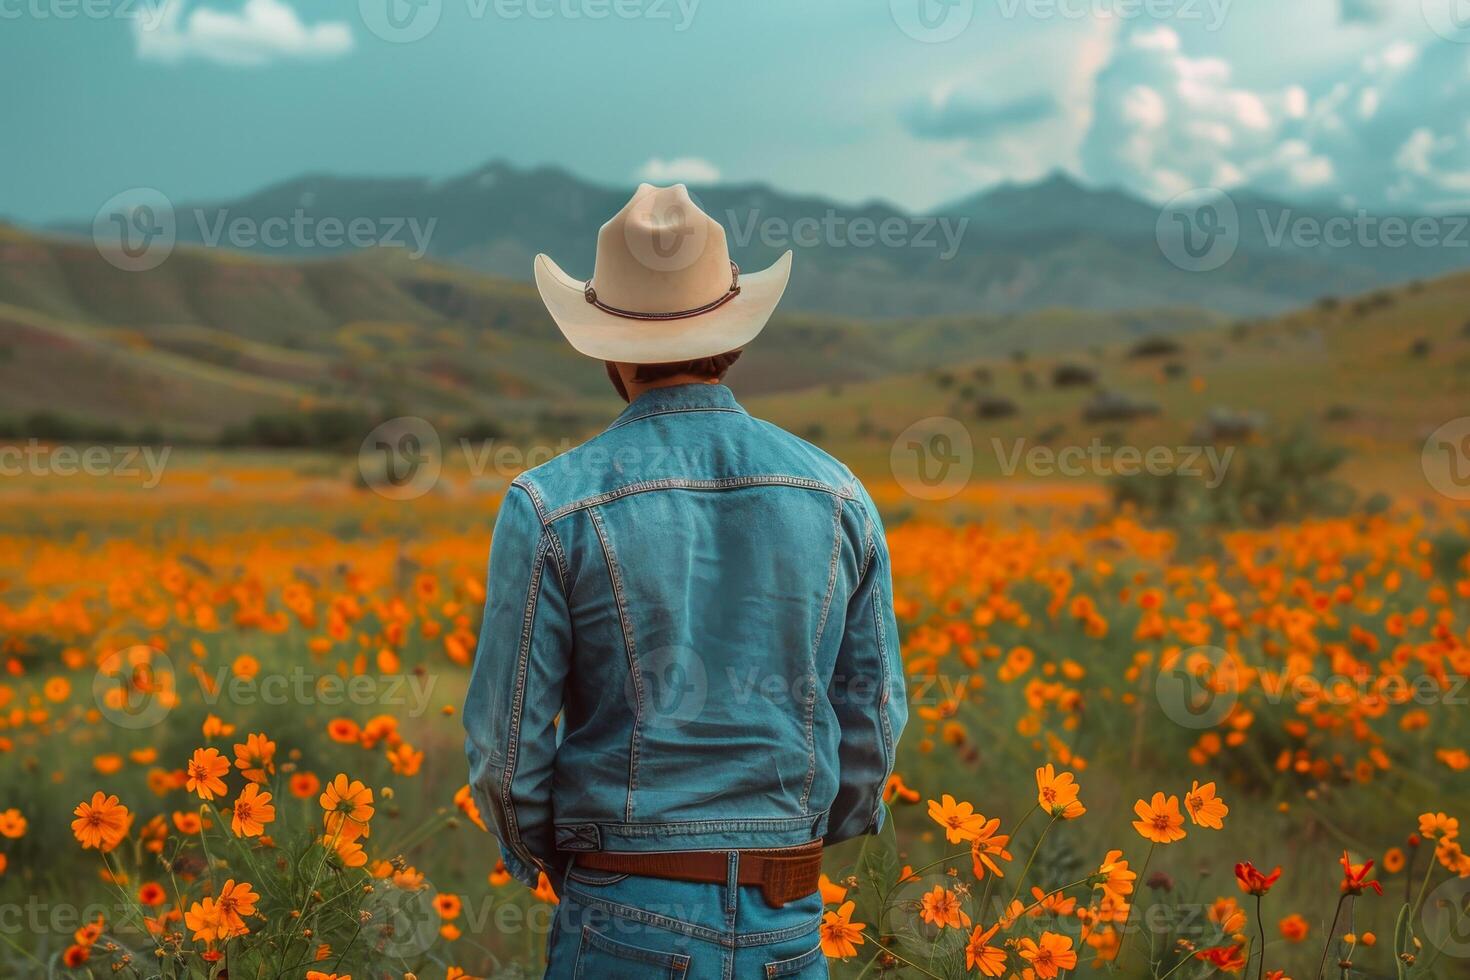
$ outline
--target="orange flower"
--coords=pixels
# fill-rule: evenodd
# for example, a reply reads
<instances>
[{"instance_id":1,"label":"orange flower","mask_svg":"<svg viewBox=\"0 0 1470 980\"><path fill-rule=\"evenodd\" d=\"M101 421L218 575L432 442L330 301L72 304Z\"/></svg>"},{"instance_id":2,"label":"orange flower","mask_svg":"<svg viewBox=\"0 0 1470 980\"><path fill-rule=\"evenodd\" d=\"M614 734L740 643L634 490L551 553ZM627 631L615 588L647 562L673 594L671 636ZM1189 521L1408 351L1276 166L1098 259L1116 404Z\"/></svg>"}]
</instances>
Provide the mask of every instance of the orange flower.
<instances>
[{"instance_id":1,"label":"orange flower","mask_svg":"<svg viewBox=\"0 0 1470 980\"><path fill-rule=\"evenodd\" d=\"M533 897L540 901L554 905L559 903L559 899L548 877L545 872L539 872L537 885L533 892Z\"/></svg>"},{"instance_id":2,"label":"orange flower","mask_svg":"<svg viewBox=\"0 0 1470 980\"><path fill-rule=\"evenodd\" d=\"M100 791L96 791L90 803L82 802L74 810L77 819L72 822L74 835L84 848L94 848L104 852L110 851L118 845L126 834L132 818L127 808L121 805L117 796L106 796Z\"/></svg>"},{"instance_id":3,"label":"orange flower","mask_svg":"<svg viewBox=\"0 0 1470 980\"><path fill-rule=\"evenodd\" d=\"M356 837L341 837L335 841L334 849L344 866L350 868L363 867L367 862L367 856L360 840Z\"/></svg>"},{"instance_id":4,"label":"orange flower","mask_svg":"<svg viewBox=\"0 0 1470 980\"><path fill-rule=\"evenodd\" d=\"M835 912L829 911L825 913L819 930L821 947L825 955L830 958L846 959L856 955L856 947L865 943L862 932L866 927L865 923L855 923L850 920L855 908L855 902L847 901Z\"/></svg>"},{"instance_id":5,"label":"orange flower","mask_svg":"<svg viewBox=\"0 0 1470 980\"><path fill-rule=\"evenodd\" d=\"M1006 954L1004 948L987 945L989 941L999 928L999 922L983 932L981 926L975 926L966 945L966 970L977 970L986 977L999 977L1004 973Z\"/></svg>"},{"instance_id":6,"label":"orange flower","mask_svg":"<svg viewBox=\"0 0 1470 980\"><path fill-rule=\"evenodd\" d=\"M1037 977L1047 980L1058 976L1061 971L1075 969L1077 962L1077 958L1072 939L1068 936L1047 931L1042 933L1039 941L1027 937L1020 940L1018 949L1021 957L1031 963Z\"/></svg>"},{"instance_id":7,"label":"orange flower","mask_svg":"<svg viewBox=\"0 0 1470 980\"><path fill-rule=\"evenodd\" d=\"M479 829L483 831L488 829L474 800L470 787L466 784L456 791L454 798L454 803Z\"/></svg>"},{"instance_id":8,"label":"orange flower","mask_svg":"<svg viewBox=\"0 0 1470 980\"><path fill-rule=\"evenodd\" d=\"M840 904L845 900L847 893L847 888L833 883L826 874L819 874L819 891L824 905L831 904ZM496 883L492 880L492 884Z\"/></svg>"},{"instance_id":9,"label":"orange flower","mask_svg":"<svg viewBox=\"0 0 1470 980\"><path fill-rule=\"evenodd\" d=\"M330 738L337 742L346 744L357 743L361 733L361 729L355 721L347 718L337 718L329 722L327 730Z\"/></svg>"},{"instance_id":10,"label":"orange flower","mask_svg":"<svg viewBox=\"0 0 1470 980\"><path fill-rule=\"evenodd\" d=\"M1268 874L1263 874L1250 862L1235 864L1235 874L1239 888L1244 893L1257 896L1263 896L1269 892L1281 875L1282 869L1278 866Z\"/></svg>"},{"instance_id":11,"label":"orange flower","mask_svg":"<svg viewBox=\"0 0 1470 980\"><path fill-rule=\"evenodd\" d=\"M1157 844L1167 844L1183 839L1186 835L1183 829L1184 818L1180 811L1178 797L1172 795L1166 798L1162 792L1156 792L1150 803L1140 799L1135 804L1135 812L1140 819L1133 822L1133 826L1141 836Z\"/></svg>"},{"instance_id":12,"label":"orange flower","mask_svg":"<svg viewBox=\"0 0 1470 980\"><path fill-rule=\"evenodd\" d=\"M995 864L992 855L1008 862L1012 860L1012 855L1006 848L1010 836L997 834L1000 823L999 818L992 818L979 829L971 843L971 850L973 873L977 880L983 880L986 870L998 877L1004 877L1004 872Z\"/></svg>"},{"instance_id":13,"label":"orange flower","mask_svg":"<svg viewBox=\"0 0 1470 980\"><path fill-rule=\"evenodd\" d=\"M222 923L219 911L213 898L206 897L200 901L194 902L184 916L185 924L192 932L192 938L196 941L211 942L218 938Z\"/></svg>"},{"instance_id":14,"label":"orange flower","mask_svg":"<svg viewBox=\"0 0 1470 980\"><path fill-rule=\"evenodd\" d=\"M197 793L203 800L212 800L227 793L227 788L221 777L230 771L230 763L213 747L196 749L186 767L187 778L186 787L189 791Z\"/></svg>"},{"instance_id":15,"label":"orange flower","mask_svg":"<svg viewBox=\"0 0 1470 980\"><path fill-rule=\"evenodd\" d=\"M276 745L262 733L249 734L245 743L237 743L234 747L236 756L235 765L246 779L253 783L265 783L269 775L276 771L273 761Z\"/></svg>"},{"instance_id":16,"label":"orange flower","mask_svg":"<svg viewBox=\"0 0 1470 980\"><path fill-rule=\"evenodd\" d=\"M307 799L317 795L320 789L320 779L312 772L298 772L291 775L289 786L291 793L298 798Z\"/></svg>"},{"instance_id":17,"label":"orange flower","mask_svg":"<svg viewBox=\"0 0 1470 980\"><path fill-rule=\"evenodd\" d=\"M166 900L166 892L162 886L154 882L145 882L138 890L137 897L140 904L149 907L160 905Z\"/></svg>"},{"instance_id":18,"label":"orange flower","mask_svg":"<svg viewBox=\"0 0 1470 980\"><path fill-rule=\"evenodd\" d=\"M1458 820L1441 812L1435 813L1427 812L1419 816L1419 832L1424 837L1432 839L1440 838L1453 839L1458 836L1459 824Z\"/></svg>"},{"instance_id":19,"label":"orange flower","mask_svg":"<svg viewBox=\"0 0 1470 980\"><path fill-rule=\"evenodd\" d=\"M257 783L251 782L246 784L233 805L231 825L236 836L247 837L259 836L263 833L266 825L274 821L275 813L271 793L261 791Z\"/></svg>"},{"instance_id":20,"label":"orange flower","mask_svg":"<svg viewBox=\"0 0 1470 980\"><path fill-rule=\"evenodd\" d=\"M1108 850L1097 874L1106 876L1099 886L1104 890L1106 896L1110 896L1118 902L1123 903L1127 901L1127 896L1133 892L1137 873L1129 869L1128 861L1124 859L1122 850Z\"/></svg>"},{"instance_id":21,"label":"orange flower","mask_svg":"<svg viewBox=\"0 0 1470 980\"><path fill-rule=\"evenodd\" d=\"M347 775L339 773L320 796L319 802L324 811L324 822L328 832L352 838L369 836L368 822L374 813L372 792L359 781L349 781Z\"/></svg>"},{"instance_id":22,"label":"orange flower","mask_svg":"<svg viewBox=\"0 0 1470 980\"><path fill-rule=\"evenodd\" d=\"M10 839L17 839L24 836L28 826L27 821L19 809L11 808L0 814L0 835Z\"/></svg>"},{"instance_id":23,"label":"orange flower","mask_svg":"<svg viewBox=\"0 0 1470 980\"><path fill-rule=\"evenodd\" d=\"M1052 763L1036 769L1037 796L1039 805L1050 814L1065 819L1074 819L1084 814L1085 808L1079 799L1080 787L1076 784L1074 775L1070 772L1055 773Z\"/></svg>"},{"instance_id":24,"label":"orange flower","mask_svg":"<svg viewBox=\"0 0 1470 980\"><path fill-rule=\"evenodd\" d=\"M216 929L218 938L225 939L248 934L250 930L244 921L244 917L254 915L256 911L256 903L260 898L259 894L253 892L251 885L244 882L237 883L230 878L221 889L216 904L216 912L218 923Z\"/></svg>"},{"instance_id":25,"label":"orange flower","mask_svg":"<svg viewBox=\"0 0 1470 980\"><path fill-rule=\"evenodd\" d=\"M1299 943L1306 939L1309 932L1309 925L1306 919L1299 914L1293 913L1280 920L1278 927L1280 933L1285 940L1292 943Z\"/></svg>"},{"instance_id":26,"label":"orange flower","mask_svg":"<svg viewBox=\"0 0 1470 980\"><path fill-rule=\"evenodd\" d=\"M393 771L399 775L412 776L418 773L424 758L424 753L413 749L408 743L404 742L388 750L386 754Z\"/></svg>"},{"instance_id":27,"label":"orange flower","mask_svg":"<svg viewBox=\"0 0 1470 980\"><path fill-rule=\"evenodd\" d=\"M1185 796L1184 805L1193 823L1211 829L1223 829L1223 819L1228 813L1228 806L1217 796L1214 781L1202 785L1195 779L1190 792Z\"/></svg>"},{"instance_id":28,"label":"orange flower","mask_svg":"<svg viewBox=\"0 0 1470 980\"><path fill-rule=\"evenodd\" d=\"M462 904L458 896L450 893L439 893L432 900L437 913L443 920L453 920L461 914Z\"/></svg>"},{"instance_id":29,"label":"orange flower","mask_svg":"<svg viewBox=\"0 0 1470 980\"><path fill-rule=\"evenodd\" d=\"M950 794L943 794L940 801L929 800L929 816L945 829L947 840L951 843L974 840L986 820L984 816L975 812L972 804L965 802L958 802Z\"/></svg>"},{"instance_id":30,"label":"orange flower","mask_svg":"<svg viewBox=\"0 0 1470 980\"><path fill-rule=\"evenodd\" d=\"M971 926L971 920L968 914L964 911L958 896L952 891L937 885L923 896L921 902L921 917L925 922L943 927L961 928Z\"/></svg>"},{"instance_id":31,"label":"orange flower","mask_svg":"<svg viewBox=\"0 0 1470 980\"><path fill-rule=\"evenodd\" d=\"M1239 972L1244 969L1247 961L1243 951L1244 947L1240 944L1207 948L1195 952L1194 958L1208 962L1217 969L1229 973Z\"/></svg>"},{"instance_id":32,"label":"orange flower","mask_svg":"<svg viewBox=\"0 0 1470 980\"><path fill-rule=\"evenodd\" d=\"M1360 865L1355 865L1350 862L1348 853L1344 851L1340 859L1340 863L1344 870L1344 878L1340 888L1344 894L1361 895L1366 889L1371 888L1379 895L1383 894L1381 885L1376 881L1367 881L1366 877L1374 865L1373 861L1369 860Z\"/></svg>"}]
</instances>

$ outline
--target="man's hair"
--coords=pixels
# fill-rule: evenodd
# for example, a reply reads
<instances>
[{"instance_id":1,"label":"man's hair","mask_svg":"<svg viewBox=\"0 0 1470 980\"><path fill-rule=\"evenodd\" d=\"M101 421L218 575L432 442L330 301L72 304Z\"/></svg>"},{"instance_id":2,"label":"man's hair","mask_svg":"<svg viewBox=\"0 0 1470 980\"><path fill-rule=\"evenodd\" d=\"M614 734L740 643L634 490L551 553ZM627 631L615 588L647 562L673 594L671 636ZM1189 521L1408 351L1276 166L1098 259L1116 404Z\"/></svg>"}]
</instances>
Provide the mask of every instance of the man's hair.
<instances>
[{"instance_id":1,"label":"man's hair","mask_svg":"<svg viewBox=\"0 0 1470 980\"><path fill-rule=\"evenodd\" d=\"M651 364L640 364L635 366L634 381L641 384L656 382L667 378L685 374L701 377L722 379L729 369L741 356L741 350L735 350L709 357L685 361Z\"/></svg>"},{"instance_id":2,"label":"man's hair","mask_svg":"<svg viewBox=\"0 0 1470 980\"><path fill-rule=\"evenodd\" d=\"M739 358L742 352L738 349L709 357L685 361L635 365L634 382L645 384L685 374L706 378L723 379L727 371ZM609 361L604 364L610 381L624 401L629 400L621 378L613 363Z\"/></svg>"}]
</instances>

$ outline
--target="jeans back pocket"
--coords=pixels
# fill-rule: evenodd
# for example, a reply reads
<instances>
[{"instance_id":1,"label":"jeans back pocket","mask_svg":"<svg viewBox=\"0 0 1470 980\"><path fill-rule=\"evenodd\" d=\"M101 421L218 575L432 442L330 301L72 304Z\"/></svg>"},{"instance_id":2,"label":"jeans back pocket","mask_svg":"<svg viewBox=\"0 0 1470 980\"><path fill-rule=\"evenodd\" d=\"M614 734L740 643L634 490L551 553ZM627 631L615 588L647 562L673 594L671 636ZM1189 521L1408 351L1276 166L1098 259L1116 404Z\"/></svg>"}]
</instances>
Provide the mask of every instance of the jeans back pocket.
<instances>
[{"instance_id":1,"label":"jeans back pocket","mask_svg":"<svg viewBox=\"0 0 1470 980\"><path fill-rule=\"evenodd\" d=\"M763 975L769 980L825 980L830 976L822 947L818 945L805 953L792 957L767 963Z\"/></svg>"},{"instance_id":2,"label":"jeans back pocket","mask_svg":"<svg viewBox=\"0 0 1470 980\"><path fill-rule=\"evenodd\" d=\"M684 980L691 960L688 955L650 950L620 942L598 932L589 926L584 926L573 980Z\"/></svg>"}]
</instances>

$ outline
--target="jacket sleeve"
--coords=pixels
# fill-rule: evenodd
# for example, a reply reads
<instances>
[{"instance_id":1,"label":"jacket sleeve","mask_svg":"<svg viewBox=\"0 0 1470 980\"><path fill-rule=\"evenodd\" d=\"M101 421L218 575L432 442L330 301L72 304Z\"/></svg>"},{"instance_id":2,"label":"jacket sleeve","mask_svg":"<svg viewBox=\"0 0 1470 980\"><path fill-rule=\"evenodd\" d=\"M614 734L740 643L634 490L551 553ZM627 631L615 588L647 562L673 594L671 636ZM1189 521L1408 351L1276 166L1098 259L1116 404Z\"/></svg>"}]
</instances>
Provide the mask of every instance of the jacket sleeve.
<instances>
[{"instance_id":1,"label":"jacket sleeve","mask_svg":"<svg viewBox=\"0 0 1470 980\"><path fill-rule=\"evenodd\" d=\"M847 605L843 634L829 695L840 725L838 791L831 810L825 842L829 844L881 830L884 821L883 792L894 765L896 745L908 718L908 705L893 602L890 560L882 525L876 509L867 493L858 487L864 526L858 585Z\"/></svg>"},{"instance_id":2,"label":"jacket sleeve","mask_svg":"<svg viewBox=\"0 0 1470 980\"><path fill-rule=\"evenodd\" d=\"M543 525L528 489L512 483L501 506L493 534L485 609L463 714L472 793L482 813L490 817L507 869L518 879L535 888L540 871L552 869L555 854L551 804L552 772L557 743L556 718L560 709L573 644L559 553L552 531Z\"/></svg>"}]
</instances>

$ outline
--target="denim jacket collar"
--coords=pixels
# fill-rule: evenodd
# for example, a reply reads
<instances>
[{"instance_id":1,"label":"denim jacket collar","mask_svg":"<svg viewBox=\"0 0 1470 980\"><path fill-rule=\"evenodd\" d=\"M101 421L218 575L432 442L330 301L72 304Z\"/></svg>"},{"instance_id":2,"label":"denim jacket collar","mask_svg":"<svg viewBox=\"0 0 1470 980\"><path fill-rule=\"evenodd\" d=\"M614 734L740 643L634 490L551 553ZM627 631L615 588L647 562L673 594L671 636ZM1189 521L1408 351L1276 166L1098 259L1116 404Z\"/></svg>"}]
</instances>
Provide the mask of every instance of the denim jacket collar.
<instances>
[{"instance_id":1,"label":"denim jacket collar","mask_svg":"<svg viewBox=\"0 0 1470 980\"><path fill-rule=\"evenodd\" d=\"M738 404L729 388L723 384L692 383L650 389L633 401L607 428L612 429L629 422L655 415L691 411L725 411L745 414L745 410Z\"/></svg>"}]
</instances>

